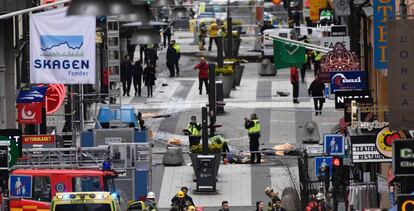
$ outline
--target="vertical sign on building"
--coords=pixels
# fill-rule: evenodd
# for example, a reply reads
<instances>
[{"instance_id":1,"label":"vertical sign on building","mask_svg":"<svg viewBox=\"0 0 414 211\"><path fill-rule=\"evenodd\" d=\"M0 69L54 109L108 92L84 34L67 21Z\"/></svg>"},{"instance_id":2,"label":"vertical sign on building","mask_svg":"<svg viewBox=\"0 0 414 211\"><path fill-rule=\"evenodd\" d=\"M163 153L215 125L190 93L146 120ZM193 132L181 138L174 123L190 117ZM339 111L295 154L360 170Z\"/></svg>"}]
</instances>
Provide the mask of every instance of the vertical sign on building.
<instances>
[{"instance_id":1,"label":"vertical sign on building","mask_svg":"<svg viewBox=\"0 0 414 211\"><path fill-rule=\"evenodd\" d=\"M414 94L413 96L414 88L414 74L412 70L414 66L414 34L412 30L414 27L414 20L397 20L389 22L388 26L390 42L389 40L389 51L388 92L390 97L389 104L389 117L390 129L399 130L403 129L410 130L414 129Z\"/></svg>"},{"instance_id":2,"label":"vertical sign on building","mask_svg":"<svg viewBox=\"0 0 414 211\"><path fill-rule=\"evenodd\" d=\"M374 62L375 68L380 69L386 69L388 61L387 52L388 42L388 36L389 34L387 28L387 21L394 19L395 13L395 0L373 0L374 20Z\"/></svg>"}]
</instances>

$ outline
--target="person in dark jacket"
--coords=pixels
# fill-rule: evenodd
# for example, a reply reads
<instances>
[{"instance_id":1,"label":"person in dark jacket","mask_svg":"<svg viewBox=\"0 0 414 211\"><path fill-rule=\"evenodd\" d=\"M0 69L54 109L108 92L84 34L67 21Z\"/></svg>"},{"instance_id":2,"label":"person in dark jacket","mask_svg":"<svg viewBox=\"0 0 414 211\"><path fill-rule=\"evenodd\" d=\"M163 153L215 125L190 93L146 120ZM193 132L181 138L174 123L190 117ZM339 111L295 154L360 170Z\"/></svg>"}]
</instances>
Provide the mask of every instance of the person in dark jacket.
<instances>
[{"instance_id":1,"label":"person in dark jacket","mask_svg":"<svg viewBox=\"0 0 414 211\"><path fill-rule=\"evenodd\" d=\"M221 211L230 211L229 206L229 205L228 201L222 201L222 208L218 210Z\"/></svg>"},{"instance_id":2,"label":"person in dark jacket","mask_svg":"<svg viewBox=\"0 0 414 211\"><path fill-rule=\"evenodd\" d=\"M268 29L272 29L276 28L272 25L271 20L264 20L263 23L263 25L259 25L261 34L263 35L263 32Z\"/></svg>"},{"instance_id":3,"label":"person in dark jacket","mask_svg":"<svg viewBox=\"0 0 414 211\"><path fill-rule=\"evenodd\" d=\"M135 97L138 93L138 96L141 96L141 91L142 79L143 69L141 63L143 62L140 60L134 63L132 70L133 70L133 83L135 91Z\"/></svg>"},{"instance_id":4,"label":"person in dark jacket","mask_svg":"<svg viewBox=\"0 0 414 211\"><path fill-rule=\"evenodd\" d=\"M179 66L179 62L181 55L181 49L180 45L175 41L177 40L172 40L171 42L172 46L176 51L176 58L174 66L175 66L176 74L178 77L179 75L179 71L180 73Z\"/></svg>"},{"instance_id":5,"label":"person in dark jacket","mask_svg":"<svg viewBox=\"0 0 414 211\"><path fill-rule=\"evenodd\" d=\"M273 207L273 211L286 211L286 209L284 209L281 205L281 201L279 197L273 205L274 209Z\"/></svg>"},{"instance_id":6,"label":"person in dark jacket","mask_svg":"<svg viewBox=\"0 0 414 211\"><path fill-rule=\"evenodd\" d=\"M149 97L153 97L153 87L155 84L156 77L155 74L156 73L155 68L153 65L149 64L148 63L145 69L144 68L144 72L143 79L144 77L145 86L147 86L147 96Z\"/></svg>"},{"instance_id":7,"label":"person in dark jacket","mask_svg":"<svg viewBox=\"0 0 414 211\"><path fill-rule=\"evenodd\" d=\"M181 211L186 211L186 208L191 205L192 205L190 201L189 201L185 198L186 194L182 191L179 191L173 198L171 201L172 202L171 205L172 207L176 207Z\"/></svg>"},{"instance_id":8,"label":"person in dark jacket","mask_svg":"<svg viewBox=\"0 0 414 211\"><path fill-rule=\"evenodd\" d=\"M163 45L165 49L167 46L167 44L169 45L171 41L172 32L171 31L171 25L166 25L168 26L165 26L163 33ZM168 20L169 19L165 20L168 21ZM167 42L168 40L168 43Z\"/></svg>"},{"instance_id":9,"label":"person in dark jacket","mask_svg":"<svg viewBox=\"0 0 414 211\"><path fill-rule=\"evenodd\" d=\"M298 103L299 103L298 99L299 89L299 74L298 70L296 66L292 66L290 69L290 81L292 85L293 89L293 103L297 104Z\"/></svg>"},{"instance_id":10,"label":"person in dark jacket","mask_svg":"<svg viewBox=\"0 0 414 211\"><path fill-rule=\"evenodd\" d=\"M308 92L309 96L313 97L315 113L315 115L322 114L321 109L322 111L323 104L325 101L324 94L325 86L319 78L317 74L315 77L315 79L311 84L308 90Z\"/></svg>"},{"instance_id":11,"label":"person in dark jacket","mask_svg":"<svg viewBox=\"0 0 414 211\"><path fill-rule=\"evenodd\" d=\"M208 69L208 64L205 59L206 58L202 57L200 59L200 63L195 66L194 69L198 69L199 71L198 78L199 76L199 93L201 96L202 92L202 87L203 83L205 84L206 92L206 94L208 94L209 88L208 80L209 76Z\"/></svg>"},{"instance_id":12,"label":"person in dark jacket","mask_svg":"<svg viewBox=\"0 0 414 211\"><path fill-rule=\"evenodd\" d=\"M155 67L156 67L156 61L158 60L157 51L157 45L154 45L152 46L148 48L147 47L146 54L146 58L145 58L149 64Z\"/></svg>"},{"instance_id":13,"label":"person in dark jacket","mask_svg":"<svg viewBox=\"0 0 414 211\"><path fill-rule=\"evenodd\" d=\"M188 195L188 188L186 186L182 186L184 187L181 187L181 190L184 194L184 201L185 201L189 204L193 206L195 206L195 205L191 196ZM178 196L176 194L171 200L172 203L177 200Z\"/></svg>"},{"instance_id":14,"label":"person in dark jacket","mask_svg":"<svg viewBox=\"0 0 414 211\"><path fill-rule=\"evenodd\" d=\"M169 68L170 73L170 77L174 77L175 75L175 63L177 62L178 58L178 56L175 49L174 50L173 44L169 44L166 55L166 63L168 70Z\"/></svg>"},{"instance_id":15,"label":"person in dark jacket","mask_svg":"<svg viewBox=\"0 0 414 211\"><path fill-rule=\"evenodd\" d=\"M132 65L130 59L128 55L127 54L124 58L123 62L121 64L121 80L123 88L123 96L128 95L126 96L130 96L130 91L132 80Z\"/></svg>"},{"instance_id":16,"label":"person in dark jacket","mask_svg":"<svg viewBox=\"0 0 414 211\"><path fill-rule=\"evenodd\" d=\"M249 142L251 154L251 161L250 159L251 164L256 163L261 163L261 154L259 151L258 153L260 144L259 143L259 139L261 135L261 129L260 122L255 112L250 115L250 119L245 118L245 128L247 129L249 138L250 138L250 142Z\"/></svg>"}]
</instances>

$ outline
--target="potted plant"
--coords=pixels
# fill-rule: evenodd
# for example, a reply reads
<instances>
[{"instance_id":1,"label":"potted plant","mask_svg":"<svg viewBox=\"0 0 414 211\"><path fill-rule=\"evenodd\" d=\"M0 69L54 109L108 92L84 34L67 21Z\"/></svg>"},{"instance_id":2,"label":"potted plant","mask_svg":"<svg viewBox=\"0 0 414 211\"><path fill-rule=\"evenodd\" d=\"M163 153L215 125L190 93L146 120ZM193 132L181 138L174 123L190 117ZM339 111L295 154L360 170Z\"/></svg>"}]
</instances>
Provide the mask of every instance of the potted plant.
<instances>
[{"instance_id":1,"label":"potted plant","mask_svg":"<svg viewBox=\"0 0 414 211\"><path fill-rule=\"evenodd\" d=\"M216 66L215 71L217 77L216 78L217 81L220 80L223 82L223 96L224 98L228 98L230 97L230 93L233 86L234 78L234 67L231 65L227 64L222 67L220 67Z\"/></svg>"},{"instance_id":2,"label":"potted plant","mask_svg":"<svg viewBox=\"0 0 414 211\"><path fill-rule=\"evenodd\" d=\"M242 60L234 58L232 59L224 59L224 63L232 64L234 69L234 80L233 87L238 86L240 86L241 80L244 70L244 66L239 64L242 62L240 61Z\"/></svg>"},{"instance_id":3,"label":"potted plant","mask_svg":"<svg viewBox=\"0 0 414 211\"><path fill-rule=\"evenodd\" d=\"M214 161L216 169L216 175L218 175L219 165L220 167L221 155L222 149L220 145L216 144L209 144L208 147L208 154L213 155L215 156ZM190 149L190 157L191 159L194 172L194 173L197 177L197 155L201 155L202 153L202 144L197 144L199 145L193 145Z\"/></svg>"}]
</instances>

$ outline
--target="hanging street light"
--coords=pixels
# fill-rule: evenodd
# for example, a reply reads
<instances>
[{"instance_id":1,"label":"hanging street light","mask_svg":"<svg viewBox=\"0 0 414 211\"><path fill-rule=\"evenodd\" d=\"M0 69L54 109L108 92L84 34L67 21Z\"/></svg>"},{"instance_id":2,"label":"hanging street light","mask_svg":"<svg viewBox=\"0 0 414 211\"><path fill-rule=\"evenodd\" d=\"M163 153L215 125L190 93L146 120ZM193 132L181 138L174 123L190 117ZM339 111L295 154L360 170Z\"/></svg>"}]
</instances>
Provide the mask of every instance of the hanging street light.
<instances>
[{"instance_id":1,"label":"hanging street light","mask_svg":"<svg viewBox=\"0 0 414 211\"><path fill-rule=\"evenodd\" d=\"M128 0L72 0L69 7L67 14L70 15L86 15L101 16L108 15L106 16L126 14L131 14L135 12L132 3Z\"/></svg>"},{"instance_id":2,"label":"hanging street light","mask_svg":"<svg viewBox=\"0 0 414 211\"><path fill-rule=\"evenodd\" d=\"M143 29L138 29L133 35L131 39L130 44L134 44L138 45L143 44L156 44L160 42L161 40L160 33L158 30L151 28L141 28Z\"/></svg>"},{"instance_id":3,"label":"hanging street light","mask_svg":"<svg viewBox=\"0 0 414 211\"><path fill-rule=\"evenodd\" d=\"M119 15L119 20L123 22L138 22L146 23L150 21L150 13L149 8L147 5L143 5L143 4L141 5L133 6L135 12L127 14L123 14Z\"/></svg>"}]
</instances>

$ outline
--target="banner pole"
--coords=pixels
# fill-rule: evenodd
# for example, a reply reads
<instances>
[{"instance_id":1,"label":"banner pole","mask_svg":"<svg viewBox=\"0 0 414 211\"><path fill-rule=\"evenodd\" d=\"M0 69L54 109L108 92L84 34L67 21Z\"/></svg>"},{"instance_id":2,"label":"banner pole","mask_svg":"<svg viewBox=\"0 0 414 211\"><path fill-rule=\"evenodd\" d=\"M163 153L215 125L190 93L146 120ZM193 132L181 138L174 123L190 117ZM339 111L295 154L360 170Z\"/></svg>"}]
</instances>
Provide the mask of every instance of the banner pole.
<instances>
[{"instance_id":1,"label":"banner pole","mask_svg":"<svg viewBox=\"0 0 414 211\"><path fill-rule=\"evenodd\" d=\"M6 19L15 16L32 12L44 9L55 6L67 3L68 3L72 0L62 0L60 1L44 5L39 6L26 9L18 11L5 14L4 15L0 15L0 20L2 19Z\"/></svg>"},{"instance_id":2,"label":"banner pole","mask_svg":"<svg viewBox=\"0 0 414 211\"><path fill-rule=\"evenodd\" d=\"M268 37L279 40L287 42L291 42L292 43L302 45L309 49L317 51L324 53L327 53L331 51L333 49L317 46L319 45L315 45L299 41L298 41L291 39L285 38L278 36L271 35L267 35Z\"/></svg>"}]
</instances>

